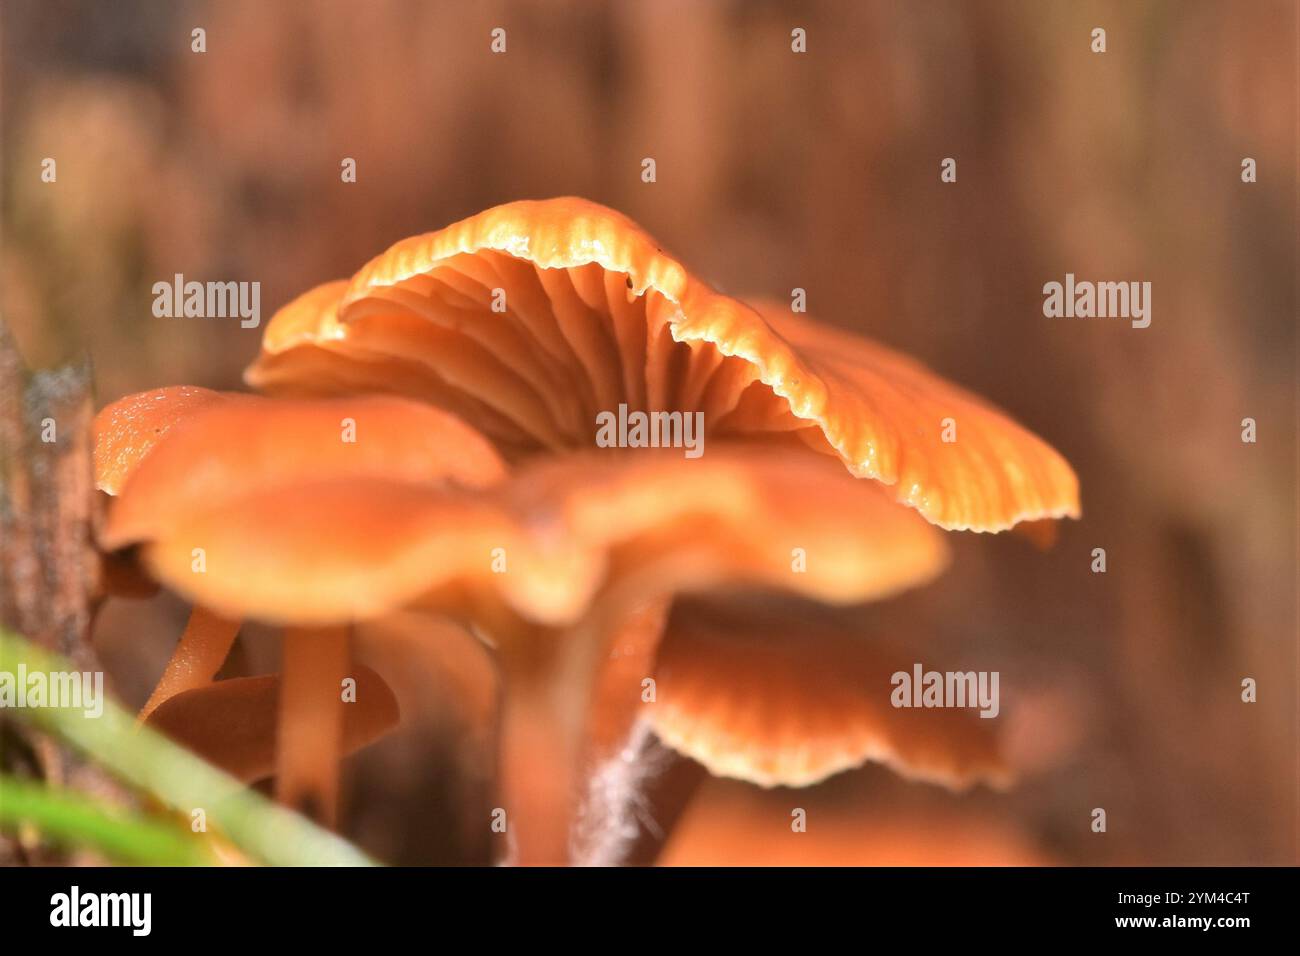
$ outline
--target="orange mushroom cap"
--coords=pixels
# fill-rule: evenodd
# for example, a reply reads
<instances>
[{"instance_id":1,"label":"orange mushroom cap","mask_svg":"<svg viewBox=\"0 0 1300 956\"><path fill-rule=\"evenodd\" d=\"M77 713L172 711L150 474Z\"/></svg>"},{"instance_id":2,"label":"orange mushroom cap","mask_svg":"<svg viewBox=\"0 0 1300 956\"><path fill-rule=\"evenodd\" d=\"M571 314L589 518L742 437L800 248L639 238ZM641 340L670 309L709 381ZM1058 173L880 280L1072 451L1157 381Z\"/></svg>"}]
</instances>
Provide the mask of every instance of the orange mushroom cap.
<instances>
[{"instance_id":1,"label":"orange mushroom cap","mask_svg":"<svg viewBox=\"0 0 1300 956\"><path fill-rule=\"evenodd\" d=\"M649 598L740 584L783 589L836 603L874 599L928 581L944 568L948 554L941 534L867 484L855 481L832 463L808 452L777 459L750 449L732 448L694 462L667 455L566 455L523 468L504 482L480 489L396 477L347 474L337 461L319 464L313 477L294 481L251 481L223 490L209 482L185 478L167 487L170 444L162 446L128 485L109 521L105 539L112 547L140 541L143 559L154 575L193 601L230 617L307 624L363 619L410 605L444 606L451 587L500 596L527 619L549 625L573 624L597 602L611 615ZM182 437L209 447L214 474L236 466L237 454L223 464L216 439L204 444L204 423L196 422ZM194 571L194 548L204 551L203 573ZM492 567L498 553L506 562L504 574Z\"/></svg>"},{"instance_id":2,"label":"orange mushroom cap","mask_svg":"<svg viewBox=\"0 0 1300 956\"><path fill-rule=\"evenodd\" d=\"M993 722L972 711L955 709L898 709L891 704L891 674L911 670L917 655L877 639L819 626L795 615L773 616L770 610L741 612L693 603L674 612L659 650L655 669L657 700L646 708L652 728L665 744L703 764L713 775L736 778L765 786L806 786L869 761L885 764L902 776L960 789L980 781L1004 787L1010 774L1000 754Z\"/></svg>"},{"instance_id":3,"label":"orange mushroom cap","mask_svg":"<svg viewBox=\"0 0 1300 956\"><path fill-rule=\"evenodd\" d=\"M948 565L948 550L944 538L909 510L897 506L873 484L855 481L831 461L806 451L774 455L769 449L724 445L698 460L685 460L676 452L643 450L624 454L580 453L551 457L522 469L498 490L534 544L529 574L518 579L512 597L516 606L540 620L572 620L595 599L611 615L648 599L736 586L773 588L836 604L875 600L930 581Z\"/></svg>"},{"instance_id":4,"label":"orange mushroom cap","mask_svg":"<svg viewBox=\"0 0 1300 956\"><path fill-rule=\"evenodd\" d=\"M175 431L136 466L109 515L100 540L108 550L154 539L207 510L256 491L289 489L320 478L379 477L414 482L452 483L473 487L488 485L502 478L505 466L491 445L470 427L441 410L403 398L380 396L275 401L249 396L235 402L213 402L187 415L185 427ZM328 525L329 512L316 513L317 524Z\"/></svg>"},{"instance_id":5,"label":"orange mushroom cap","mask_svg":"<svg viewBox=\"0 0 1300 956\"><path fill-rule=\"evenodd\" d=\"M361 477L276 486L223 499L177 518L142 545L142 560L155 577L197 604L235 618L252 618L275 624L322 625L367 620L411 604L441 587L488 571L491 549L511 540L513 527L496 509L444 488L388 479ZM195 573L195 548L203 549L202 573Z\"/></svg>"},{"instance_id":6,"label":"orange mushroom cap","mask_svg":"<svg viewBox=\"0 0 1300 956\"><path fill-rule=\"evenodd\" d=\"M144 459L171 431L198 411L218 402L234 398L250 398L193 386L171 386L129 395L106 406L98 412L92 424L94 469L96 488L111 495L117 495L126 481Z\"/></svg>"},{"instance_id":7,"label":"orange mushroom cap","mask_svg":"<svg viewBox=\"0 0 1300 956\"><path fill-rule=\"evenodd\" d=\"M712 290L661 249L651 237L620 213L577 198L508 203L436 232L403 240L364 267L349 281L314 290L273 317L265 332L262 354L245 375L253 386L281 392L316 376L327 363L336 382L344 378L338 366L354 363L346 387L394 387L393 373L444 400L495 439L550 449L592 444L594 414L626 402L631 409L703 411L711 435L751 436L795 431L811 444L840 457L851 473L893 485L895 496L943 528L999 532L1021 521L1078 515L1078 481L1059 454L999 411L885 347L776 310L759 311ZM942 442L944 418L957 423L957 441Z\"/></svg>"},{"instance_id":8,"label":"orange mushroom cap","mask_svg":"<svg viewBox=\"0 0 1300 956\"><path fill-rule=\"evenodd\" d=\"M223 680L180 693L163 702L148 718L146 725L163 733L242 781L251 782L271 776L275 768L277 713L281 691L281 677L270 675ZM381 677L370 668L355 666L355 701L343 707L343 753L351 753L363 748L397 725L400 713L395 695Z\"/></svg>"},{"instance_id":9,"label":"orange mushroom cap","mask_svg":"<svg viewBox=\"0 0 1300 956\"><path fill-rule=\"evenodd\" d=\"M985 808L976 809L908 799L883 804L873 795L869 813L856 804L835 803L833 796L801 791L796 800L778 791L756 791L730 781L712 781L695 800L678 825L658 864L665 866L983 866L1046 866L1061 862L1039 847L1029 831L1018 821L1000 818ZM793 805L807 811L808 829L796 831L790 826Z\"/></svg>"}]
</instances>

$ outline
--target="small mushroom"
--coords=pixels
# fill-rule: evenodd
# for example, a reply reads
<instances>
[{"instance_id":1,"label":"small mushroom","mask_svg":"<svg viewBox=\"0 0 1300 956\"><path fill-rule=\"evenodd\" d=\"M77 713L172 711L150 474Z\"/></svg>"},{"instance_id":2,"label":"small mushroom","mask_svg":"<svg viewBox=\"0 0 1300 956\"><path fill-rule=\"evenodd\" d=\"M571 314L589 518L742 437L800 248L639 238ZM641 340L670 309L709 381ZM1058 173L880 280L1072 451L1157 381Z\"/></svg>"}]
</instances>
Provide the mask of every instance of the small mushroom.
<instances>
[{"instance_id":1,"label":"small mushroom","mask_svg":"<svg viewBox=\"0 0 1300 956\"><path fill-rule=\"evenodd\" d=\"M133 394L102 408L92 423L95 487L106 496L116 496L128 479L152 450L196 413L215 404L248 400L252 397L189 386L174 386ZM143 721L166 696L208 683L215 676L238 634L238 621L227 621L201 607L195 607L177 648L161 680L140 714ZM147 597L156 590L156 584L139 566L134 553L128 550L100 552L100 590L106 595L125 597Z\"/></svg>"},{"instance_id":2,"label":"small mushroom","mask_svg":"<svg viewBox=\"0 0 1300 956\"><path fill-rule=\"evenodd\" d=\"M224 401L172 392L155 402L151 396L131 396L100 414L105 423L102 484L118 492L100 536L101 547L111 552L133 547L153 577L166 583L197 580L232 585L227 602L197 602L188 627L141 717L145 720L174 694L209 685L228 653L241 620L258 610L267 621L296 625L286 631L279 740L283 766L276 783L285 802L311 803L325 822L331 821L337 762L343 731L339 684L350 673L348 625L366 613L367 600L349 601L357 581L344 582L341 599L323 610L308 604L296 607L264 598L279 591L276 580L248 578L239 562L228 562L220 547L220 528L205 533L203 520L232 501L288 491L276 508L276 519L295 519L311 532L298 562L284 573L313 582L320 555L364 545L365 534L349 540L329 539L332 516L328 510L305 514L293 489L323 470L335 481L385 475L436 486L488 484L504 474L500 459L486 442L447 413L406 399L378 397L272 402L250 396ZM162 541L176 544L185 556L160 574ZM170 423L160 423L156 410L174 395L184 395ZM318 589L326 605L336 594ZM349 432L365 437L351 442Z\"/></svg>"}]
</instances>

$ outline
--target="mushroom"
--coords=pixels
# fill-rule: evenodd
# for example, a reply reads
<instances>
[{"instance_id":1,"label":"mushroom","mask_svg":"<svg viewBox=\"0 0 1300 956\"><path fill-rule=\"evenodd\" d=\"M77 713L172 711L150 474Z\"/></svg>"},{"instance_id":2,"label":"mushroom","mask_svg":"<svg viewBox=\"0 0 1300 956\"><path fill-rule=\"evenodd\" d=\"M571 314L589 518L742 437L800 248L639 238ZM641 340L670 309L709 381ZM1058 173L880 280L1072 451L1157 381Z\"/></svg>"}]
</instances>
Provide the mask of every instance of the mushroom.
<instances>
[{"instance_id":1,"label":"mushroom","mask_svg":"<svg viewBox=\"0 0 1300 956\"><path fill-rule=\"evenodd\" d=\"M837 773L877 761L903 777L959 791L978 783L1004 788L1011 778L994 725L971 712L950 710L906 711L890 706L891 676L915 662L920 648L821 620L823 608L801 600L743 591L680 599L638 645L622 645L601 676L591 738L597 761L588 774L589 795L574 842L576 857L588 863L652 862L705 773L767 787L809 787ZM638 700L647 674L653 674L655 697L629 719L628 702ZM599 732L612 719L615 735Z\"/></svg>"},{"instance_id":2,"label":"mushroom","mask_svg":"<svg viewBox=\"0 0 1300 956\"><path fill-rule=\"evenodd\" d=\"M334 481L379 477L442 485L490 484L504 474L500 459L487 443L453 417L422 403L380 396L278 403L250 396L229 400L176 391L131 396L101 412L97 457L100 487L118 493L99 537L105 551L135 548L154 579L174 584L160 564L159 541L181 541L184 554L172 567L177 576L233 583L233 598L217 609L197 601L187 629L141 717L146 720L175 695L208 685L224 661L241 621L252 614L286 625L279 735L281 770L276 779L281 798L293 805L313 804L324 822L332 819L335 769L345 728L339 703L341 682L350 675L348 625L367 614L369 595L349 586L340 595L318 590L319 606L309 593L298 608L266 597L279 591L275 581L249 579L191 526L196 519L228 502L289 491L280 502L278 516L312 528L313 536L289 574L317 581L320 549L362 547L365 541L329 540L330 512L303 514L292 490L323 471ZM175 409L169 420L158 410L170 405Z\"/></svg>"},{"instance_id":3,"label":"mushroom","mask_svg":"<svg viewBox=\"0 0 1300 956\"><path fill-rule=\"evenodd\" d=\"M515 462L592 446L596 417L617 407L704 414L710 449L739 442L764 446L773 457L809 449L839 459L850 474L888 485L894 497L943 529L997 532L1021 524L1040 543L1050 538L1054 519L1079 515L1077 479L1061 455L993 407L890 349L768 304L748 305L710 290L625 216L584 200L568 198L502 205L439 231L399 242L352 277L312 291L277 313L266 330L262 353L245 375L248 384L274 395L302 389L395 390L454 408ZM672 564L666 560L640 578L650 582ZM628 512L614 510L604 519L628 520Z\"/></svg>"},{"instance_id":4,"label":"mushroom","mask_svg":"<svg viewBox=\"0 0 1300 956\"><path fill-rule=\"evenodd\" d=\"M116 496L130 476L155 446L196 412L219 402L245 400L248 396L189 386L173 386L134 394L101 409L92 423L95 482L97 490L108 496ZM144 721L156 706L173 694L209 683L215 676L237 636L238 622L224 620L201 607L195 607L161 680L140 714ZM104 596L143 597L150 595L157 585L142 572L130 552L101 553L100 589Z\"/></svg>"},{"instance_id":5,"label":"mushroom","mask_svg":"<svg viewBox=\"0 0 1300 956\"><path fill-rule=\"evenodd\" d=\"M564 857L569 815L555 806L570 807L577 793L587 694L606 647L637 620L637 607L677 592L743 583L795 589L820 599L841 602L873 598L930 579L947 560L942 540L930 527L883 495L812 455L772 460L758 449L734 448L699 464L661 455L632 458L575 454L522 467L510 479L476 488L403 476L340 475L307 427L295 446L294 462L315 462L310 479L291 469L272 476L252 449L276 447L266 437L284 421L310 421L300 401L268 400L204 413L155 450L126 484L101 537L106 548L136 545L149 572L177 592L229 619L249 617L286 625L285 701L294 676L330 660L339 624L416 606L455 614L491 637L503 676L503 786L517 828L521 859L554 862ZM531 755L517 743L540 729L556 744L548 777L558 785L551 802L539 801L537 775L525 772ZM810 574L790 573L791 542L798 540L825 558ZM492 552L504 545L511 572L492 574ZM205 573L193 573L191 553L198 543L206 555ZM295 656L296 628L317 628ZM337 688L337 674L321 674L311 686ZM240 468L247 472L237 488L220 479ZM330 762L328 752L306 762L319 768ZM178 474L177 464L198 461L203 466Z\"/></svg>"},{"instance_id":6,"label":"mushroom","mask_svg":"<svg viewBox=\"0 0 1300 956\"><path fill-rule=\"evenodd\" d=\"M379 468L349 473L345 457L316 454L286 434L267 448L294 447L298 469L254 461L246 479L240 455L226 456L213 410L198 413L149 455L110 516L105 539L110 548L136 544L153 575L213 611L321 628L401 606L453 611L490 640L503 672L503 787L516 816L522 861L562 860L574 795L581 790L584 726L605 745L641 725L601 696L614 648L624 675L651 667L674 594L742 585L787 591L832 603L863 602L923 583L942 569L945 551L931 526L989 532L1078 514L1078 482L1061 455L992 407L885 347L767 306L756 308L712 291L622 215L580 199L508 203L435 233L404 240L345 281L314 288L275 314L246 382L283 402L300 395L397 393L453 412L480 446L496 446L512 475L465 488ZM945 743L862 709L862 731L843 753L798 770L757 737L724 747L724 725L691 710L689 694L678 693L657 726L681 748L750 779L807 781L872 756L949 783L997 773L980 734ZM599 417L622 406L646 413L703 415L709 451L696 461L665 450L592 451ZM663 646L665 673L718 673L709 656L735 635L687 624ZM842 657L866 675L874 658L830 641L820 667ZM188 573L195 539L221 558L219 573ZM554 762L542 774L526 740L548 740ZM174 462L204 462L189 475L155 464L171 448ZM484 551L505 551L510 571L490 573ZM243 413L239 428L260 430L262 416ZM790 564L796 547L810 556L806 570ZM592 722L587 698L594 692L600 719Z\"/></svg>"}]
</instances>

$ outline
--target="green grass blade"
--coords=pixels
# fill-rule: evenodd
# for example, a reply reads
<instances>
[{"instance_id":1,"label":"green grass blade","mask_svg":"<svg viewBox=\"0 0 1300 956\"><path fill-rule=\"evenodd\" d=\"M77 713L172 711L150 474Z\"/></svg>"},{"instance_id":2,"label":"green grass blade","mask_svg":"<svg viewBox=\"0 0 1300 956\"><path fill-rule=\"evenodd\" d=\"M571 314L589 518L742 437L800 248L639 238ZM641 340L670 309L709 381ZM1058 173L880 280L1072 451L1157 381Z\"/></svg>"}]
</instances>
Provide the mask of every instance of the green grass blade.
<instances>
[{"instance_id":1,"label":"green grass blade","mask_svg":"<svg viewBox=\"0 0 1300 956\"><path fill-rule=\"evenodd\" d=\"M255 860L272 865L374 865L366 855L346 841L274 803L148 728L138 729L134 715L106 699L101 716L89 718L83 709L46 707L4 708L3 713L28 723L72 745L120 779L148 793L189 819L197 808L203 810L208 827L219 829L231 842ZM21 663L29 673L65 673L74 670L66 660L0 629L0 675L16 675Z\"/></svg>"},{"instance_id":2,"label":"green grass blade","mask_svg":"<svg viewBox=\"0 0 1300 956\"><path fill-rule=\"evenodd\" d=\"M129 865L153 865L176 866L212 865L216 861L200 842L190 837L176 826L122 810L105 808L75 791L54 790L9 776L0 775L0 829L15 830L23 824L34 826L45 839L62 846L93 848L112 861Z\"/></svg>"}]
</instances>

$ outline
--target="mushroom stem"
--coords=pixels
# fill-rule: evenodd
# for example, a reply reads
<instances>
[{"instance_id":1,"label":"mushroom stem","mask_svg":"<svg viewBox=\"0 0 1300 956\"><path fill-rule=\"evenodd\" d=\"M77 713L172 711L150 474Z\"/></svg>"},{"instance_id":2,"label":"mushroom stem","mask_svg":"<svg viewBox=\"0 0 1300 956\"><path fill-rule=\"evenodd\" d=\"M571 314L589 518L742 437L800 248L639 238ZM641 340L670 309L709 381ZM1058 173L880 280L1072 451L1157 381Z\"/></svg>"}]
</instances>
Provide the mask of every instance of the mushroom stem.
<instances>
[{"instance_id":1,"label":"mushroom stem","mask_svg":"<svg viewBox=\"0 0 1300 956\"><path fill-rule=\"evenodd\" d=\"M567 722L556 703L553 687L523 685L517 681L507 681L501 708L499 798L502 806L494 808L494 826L499 822L505 826L507 852L501 862L513 865L564 865L567 861L568 826L576 791L573 783L576 748L568 742Z\"/></svg>"},{"instance_id":2,"label":"mushroom stem","mask_svg":"<svg viewBox=\"0 0 1300 956\"><path fill-rule=\"evenodd\" d=\"M501 803L493 811L494 824L503 810L508 851L503 862L515 865L563 865L568 862L571 825L579 802L579 767L581 762L589 696L595 664L595 642L588 634L545 632L511 636L505 644L499 645L501 676L498 789Z\"/></svg>"},{"instance_id":3,"label":"mushroom stem","mask_svg":"<svg viewBox=\"0 0 1300 956\"><path fill-rule=\"evenodd\" d=\"M571 841L571 863L582 866L646 866L654 863L708 772L702 765L671 750L656 737L648 721L637 720L621 747L595 764L587 777L583 808Z\"/></svg>"},{"instance_id":4,"label":"mushroom stem","mask_svg":"<svg viewBox=\"0 0 1300 956\"><path fill-rule=\"evenodd\" d=\"M507 613L479 614L495 635L500 672L499 789L507 826L505 861L519 865L610 864L651 861L698 782L693 763L683 769L678 758L659 743L643 721L643 680L651 674L668 607L666 599L635 605L613 602L592 611L576 626L555 630L532 627Z\"/></svg>"},{"instance_id":5,"label":"mushroom stem","mask_svg":"<svg viewBox=\"0 0 1300 956\"><path fill-rule=\"evenodd\" d=\"M157 685L139 714L141 722L146 720L158 706L177 694L210 684L226 659L240 627L239 622L227 620L196 604L192 611L186 627Z\"/></svg>"},{"instance_id":6,"label":"mushroom stem","mask_svg":"<svg viewBox=\"0 0 1300 956\"><path fill-rule=\"evenodd\" d=\"M629 604L611 596L597 614L611 636L598 678L582 769L582 800L570 841L571 861L576 865L643 865L652 864L706 772L698 763L679 756L656 738L648 718L656 705L652 681L645 680L655 674L657 653L666 628L670 602L667 598Z\"/></svg>"},{"instance_id":7,"label":"mushroom stem","mask_svg":"<svg viewBox=\"0 0 1300 956\"><path fill-rule=\"evenodd\" d=\"M342 753L343 727L343 682L350 670L350 629L346 626L311 628L287 628L284 633L282 675L276 746L276 798L283 804L327 827L335 827L337 814L339 765Z\"/></svg>"}]
</instances>

